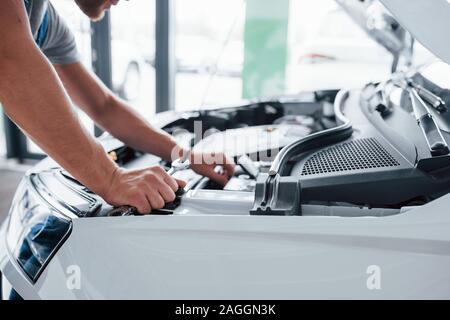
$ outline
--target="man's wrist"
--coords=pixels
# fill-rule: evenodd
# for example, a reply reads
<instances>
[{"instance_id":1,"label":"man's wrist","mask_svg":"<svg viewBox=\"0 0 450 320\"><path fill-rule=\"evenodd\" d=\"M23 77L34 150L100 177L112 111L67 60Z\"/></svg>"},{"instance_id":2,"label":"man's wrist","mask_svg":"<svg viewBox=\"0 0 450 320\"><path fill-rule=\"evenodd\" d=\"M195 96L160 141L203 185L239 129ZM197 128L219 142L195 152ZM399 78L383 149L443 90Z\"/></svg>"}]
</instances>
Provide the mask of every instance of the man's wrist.
<instances>
[{"instance_id":1,"label":"man's wrist","mask_svg":"<svg viewBox=\"0 0 450 320\"><path fill-rule=\"evenodd\" d=\"M116 174L120 169L118 165L109 157L102 146L99 146L96 151L97 155L97 169L95 170L95 174L92 175L89 180L91 180L85 185L90 189L97 194L103 196L107 195L109 188L112 184Z\"/></svg>"},{"instance_id":2,"label":"man's wrist","mask_svg":"<svg viewBox=\"0 0 450 320\"><path fill-rule=\"evenodd\" d=\"M170 159L172 162L178 159L184 160L190 157L191 153L191 150L183 147L177 144L176 144L172 147Z\"/></svg>"},{"instance_id":3,"label":"man's wrist","mask_svg":"<svg viewBox=\"0 0 450 320\"><path fill-rule=\"evenodd\" d=\"M191 150L189 149L182 149L181 156L180 154L180 159L184 161L187 159L190 159L191 154Z\"/></svg>"}]
</instances>

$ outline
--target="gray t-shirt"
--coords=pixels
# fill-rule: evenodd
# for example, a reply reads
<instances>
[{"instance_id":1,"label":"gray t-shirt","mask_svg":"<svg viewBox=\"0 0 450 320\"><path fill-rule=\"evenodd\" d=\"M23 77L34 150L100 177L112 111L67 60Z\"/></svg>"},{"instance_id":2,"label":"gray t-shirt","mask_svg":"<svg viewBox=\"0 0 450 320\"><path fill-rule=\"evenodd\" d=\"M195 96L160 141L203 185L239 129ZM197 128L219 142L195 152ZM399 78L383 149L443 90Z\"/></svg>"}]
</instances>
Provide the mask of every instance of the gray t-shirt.
<instances>
[{"instance_id":1,"label":"gray t-shirt","mask_svg":"<svg viewBox=\"0 0 450 320\"><path fill-rule=\"evenodd\" d=\"M24 0L29 19L32 34L37 44L52 64L68 64L80 61L79 53L78 53L74 36L70 29L56 11L52 4L47 0Z\"/></svg>"}]
</instances>

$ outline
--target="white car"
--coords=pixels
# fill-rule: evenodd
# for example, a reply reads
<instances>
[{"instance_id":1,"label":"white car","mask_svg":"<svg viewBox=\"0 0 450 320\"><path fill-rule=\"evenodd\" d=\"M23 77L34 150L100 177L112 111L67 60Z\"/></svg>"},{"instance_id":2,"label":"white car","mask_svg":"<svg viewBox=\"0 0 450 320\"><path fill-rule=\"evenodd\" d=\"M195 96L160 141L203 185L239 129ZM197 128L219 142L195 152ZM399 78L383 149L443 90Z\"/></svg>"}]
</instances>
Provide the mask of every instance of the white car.
<instances>
[{"instance_id":1,"label":"white car","mask_svg":"<svg viewBox=\"0 0 450 320\"><path fill-rule=\"evenodd\" d=\"M50 159L44 160L26 174L17 190L7 219L0 228L0 265L4 298L47 299L267 299L323 298L340 299L450 298L449 270L450 266L450 110L450 47L442 44L450 19L450 6L446 0L436 0L424 10L422 0L408 1L408 12L402 0L382 0L400 23L442 60L421 68L411 67L394 73L387 81L349 90L345 88L251 102L234 107L181 113L170 112L156 115L154 125L173 135L179 143L210 151L227 151L238 163L236 173L224 188L190 170L187 163L166 163L157 157L139 152L106 135L100 141L120 166L131 168L158 164L173 169L173 175L188 182L186 189L178 191L176 201L149 215L136 215L133 207L113 208L77 181ZM341 0L340 4L351 11L355 20L365 15L367 8L358 1ZM381 26L376 34L387 31Z\"/></svg>"},{"instance_id":2,"label":"white car","mask_svg":"<svg viewBox=\"0 0 450 320\"><path fill-rule=\"evenodd\" d=\"M129 101L134 101L139 98L141 93L143 72L147 67L145 60L139 49L129 42L113 38L111 47L112 57L112 78L114 91L118 93L120 97Z\"/></svg>"},{"instance_id":3,"label":"white car","mask_svg":"<svg viewBox=\"0 0 450 320\"><path fill-rule=\"evenodd\" d=\"M393 57L386 49L365 33L362 29L358 28L356 24L342 8L339 7L328 12L322 20L316 32L310 36L306 42L294 50L294 63L289 72L293 80L289 82L294 90L332 89L342 85L349 88L359 87L368 81L379 81L388 77L390 73L390 66ZM344 73L350 76L342 77Z\"/></svg>"}]
</instances>

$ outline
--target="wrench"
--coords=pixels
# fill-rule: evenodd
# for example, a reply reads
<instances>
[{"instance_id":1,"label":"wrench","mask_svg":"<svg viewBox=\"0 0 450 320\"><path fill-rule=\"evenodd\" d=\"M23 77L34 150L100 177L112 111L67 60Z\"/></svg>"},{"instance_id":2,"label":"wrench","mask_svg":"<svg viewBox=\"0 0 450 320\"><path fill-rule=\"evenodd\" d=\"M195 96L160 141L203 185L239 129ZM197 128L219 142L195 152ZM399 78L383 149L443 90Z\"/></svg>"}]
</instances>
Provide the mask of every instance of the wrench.
<instances>
[{"instance_id":1,"label":"wrench","mask_svg":"<svg viewBox=\"0 0 450 320\"><path fill-rule=\"evenodd\" d=\"M191 163L189 159L184 159L178 158L171 163L171 167L167 172L168 174L172 176L176 172L189 169Z\"/></svg>"},{"instance_id":2,"label":"wrench","mask_svg":"<svg viewBox=\"0 0 450 320\"><path fill-rule=\"evenodd\" d=\"M176 172L189 169L191 163L189 159L184 159L178 158L171 163L171 168L166 172L171 176L173 176ZM127 205L123 205L123 206L116 207L109 212L108 215L111 216L124 216L133 215L137 213L137 209L135 207ZM176 195L180 196L183 192L183 189L180 189L176 191Z\"/></svg>"}]
</instances>

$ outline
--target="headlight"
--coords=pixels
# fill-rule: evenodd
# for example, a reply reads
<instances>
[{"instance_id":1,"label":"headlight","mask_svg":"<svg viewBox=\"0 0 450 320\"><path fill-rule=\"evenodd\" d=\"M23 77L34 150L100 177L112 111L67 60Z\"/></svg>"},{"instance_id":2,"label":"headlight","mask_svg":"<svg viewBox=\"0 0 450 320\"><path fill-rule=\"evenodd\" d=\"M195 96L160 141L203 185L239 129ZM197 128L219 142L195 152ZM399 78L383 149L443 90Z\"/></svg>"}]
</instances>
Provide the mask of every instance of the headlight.
<instances>
[{"instance_id":1,"label":"headlight","mask_svg":"<svg viewBox=\"0 0 450 320\"><path fill-rule=\"evenodd\" d=\"M19 186L15 196L10 210L9 221L7 232L7 245L10 252L25 274L33 283L37 281L38 277L52 257L70 233L72 226L71 220L54 209L40 196L33 183L33 176L23 178Z\"/></svg>"}]
</instances>

